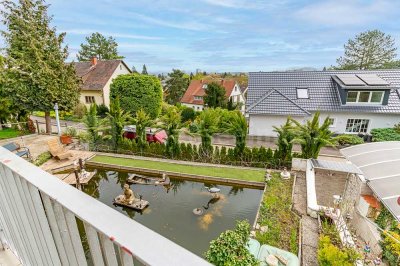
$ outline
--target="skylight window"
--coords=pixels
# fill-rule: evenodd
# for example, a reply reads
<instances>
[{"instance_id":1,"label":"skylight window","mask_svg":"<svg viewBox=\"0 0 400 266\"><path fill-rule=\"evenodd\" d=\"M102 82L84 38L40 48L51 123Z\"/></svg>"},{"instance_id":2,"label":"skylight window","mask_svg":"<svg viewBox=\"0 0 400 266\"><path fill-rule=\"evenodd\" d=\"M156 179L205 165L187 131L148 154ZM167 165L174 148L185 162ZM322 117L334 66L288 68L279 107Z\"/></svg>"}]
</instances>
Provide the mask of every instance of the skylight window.
<instances>
[{"instance_id":1,"label":"skylight window","mask_svg":"<svg viewBox=\"0 0 400 266\"><path fill-rule=\"evenodd\" d=\"M207 84L203 84L202 88L205 89L209 86Z\"/></svg>"},{"instance_id":2,"label":"skylight window","mask_svg":"<svg viewBox=\"0 0 400 266\"><path fill-rule=\"evenodd\" d=\"M308 88L297 88L297 98L300 99L308 99L309 97Z\"/></svg>"}]
</instances>

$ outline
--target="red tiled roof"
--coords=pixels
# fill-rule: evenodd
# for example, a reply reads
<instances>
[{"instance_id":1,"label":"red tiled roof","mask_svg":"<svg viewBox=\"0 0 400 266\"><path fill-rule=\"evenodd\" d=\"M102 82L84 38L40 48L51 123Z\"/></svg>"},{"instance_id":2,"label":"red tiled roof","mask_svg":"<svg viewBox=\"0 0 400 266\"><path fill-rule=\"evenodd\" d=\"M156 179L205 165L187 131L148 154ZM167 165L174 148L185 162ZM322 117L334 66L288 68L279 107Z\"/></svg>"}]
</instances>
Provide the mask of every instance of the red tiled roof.
<instances>
[{"instance_id":1,"label":"red tiled roof","mask_svg":"<svg viewBox=\"0 0 400 266\"><path fill-rule=\"evenodd\" d=\"M207 81L199 80L192 80L189 86L181 100L181 103L185 103L202 105L204 104L203 100L196 100L195 101L194 96L202 96L202 98L205 94L205 90L203 89L203 85L208 84L214 82L219 83L225 88L226 92L226 97L229 98L235 86L236 82L235 80L226 80L222 79L222 80Z\"/></svg>"},{"instance_id":2,"label":"red tiled roof","mask_svg":"<svg viewBox=\"0 0 400 266\"><path fill-rule=\"evenodd\" d=\"M77 76L82 80L81 90L102 90L108 81L111 77L115 70L121 62L129 69L126 65L122 60L98 60L96 65L93 67L90 61L80 62L73 62Z\"/></svg>"}]
</instances>

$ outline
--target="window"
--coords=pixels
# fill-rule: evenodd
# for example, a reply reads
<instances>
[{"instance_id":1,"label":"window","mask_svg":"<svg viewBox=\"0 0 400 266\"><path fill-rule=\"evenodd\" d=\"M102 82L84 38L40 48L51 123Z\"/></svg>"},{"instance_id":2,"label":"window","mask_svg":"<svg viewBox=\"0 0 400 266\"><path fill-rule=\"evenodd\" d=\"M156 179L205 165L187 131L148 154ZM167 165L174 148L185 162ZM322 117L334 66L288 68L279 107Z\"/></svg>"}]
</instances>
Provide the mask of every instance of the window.
<instances>
[{"instance_id":1,"label":"window","mask_svg":"<svg viewBox=\"0 0 400 266\"><path fill-rule=\"evenodd\" d=\"M201 100L204 98L201 96L194 96L194 100Z\"/></svg>"},{"instance_id":2,"label":"window","mask_svg":"<svg viewBox=\"0 0 400 266\"><path fill-rule=\"evenodd\" d=\"M384 94L384 91L348 91L347 94L347 103L367 103L378 104L382 103L383 98Z\"/></svg>"},{"instance_id":3,"label":"window","mask_svg":"<svg viewBox=\"0 0 400 266\"><path fill-rule=\"evenodd\" d=\"M93 96L85 96L85 100L87 104L90 104L95 103L95 97Z\"/></svg>"},{"instance_id":4,"label":"window","mask_svg":"<svg viewBox=\"0 0 400 266\"><path fill-rule=\"evenodd\" d=\"M334 127L335 125L335 118L328 118L329 123L330 127Z\"/></svg>"},{"instance_id":5,"label":"window","mask_svg":"<svg viewBox=\"0 0 400 266\"><path fill-rule=\"evenodd\" d=\"M203 84L202 88L205 89L209 86L207 84Z\"/></svg>"},{"instance_id":6,"label":"window","mask_svg":"<svg viewBox=\"0 0 400 266\"><path fill-rule=\"evenodd\" d=\"M297 88L297 98L300 99L308 99L309 97L308 92L308 88Z\"/></svg>"},{"instance_id":7,"label":"window","mask_svg":"<svg viewBox=\"0 0 400 266\"><path fill-rule=\"evenodd\" d=\"M369 121L369 119L348 119L347 121L346 128L346 132L349 133L367 133L368 129Z\"/></svg>"}]
</instances>

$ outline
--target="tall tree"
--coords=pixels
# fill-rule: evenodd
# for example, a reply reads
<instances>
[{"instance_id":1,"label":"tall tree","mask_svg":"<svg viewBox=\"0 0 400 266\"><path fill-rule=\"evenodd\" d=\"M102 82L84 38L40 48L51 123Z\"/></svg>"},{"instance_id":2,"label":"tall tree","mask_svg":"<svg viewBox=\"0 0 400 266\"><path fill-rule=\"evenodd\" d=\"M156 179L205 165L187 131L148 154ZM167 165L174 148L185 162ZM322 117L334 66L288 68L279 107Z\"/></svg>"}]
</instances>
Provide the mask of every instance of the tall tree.
<instances>
[{"instance_id":1,"label":"tall tree","mask_svg":"<svg viewBox=\"0 0 400 266\"><path fill-rule=\"evenodd\" d=\"M173 158L180 153L179 137L180 129L184 126L181 122L181 113L176 106L172 106L167 109L167 110L165 114L161 119L162 123L163 123L162 127L166 130L167 135L168 135L166 143L166 150L167 154Z\"/></svg>"},{"instance_id":2,"label":"tall tree","mask_svg":"<svg viewBox=\"0 0 400 266\"><path fill-rule=\"evenodd\" d=\"M225 88L221 85L215 82L211 82L213 83L208 84L206 89L205 90L205 96L203 97L204 103L205 104L209 107L214 108L221 107L225 107L227 101L226 96L226 92Z\"/></svg>"},{"instance_id":3,"label":"tall tree","mask_svg":"<svg viewBox=\"0 0 400 266\"><path fill-rule=\"evenodd\" d=\"M168 73L168 77L169 77L166 82L166 95L165 100L166 100L168 104L172 104L173 105L179 102L182 97L184 94L189 84L189 76L180 70L176 69L172 69L174 70L170 73Z\"/></svg>"},{"instance_id":4,"label":"tall tree","mask_svg":"<svg viewBox=\"0 0 400 266\"><path fill-rule=\"evenodd\" d=\"M217 110L213 109L206 109L204 110L203 110L198 118L197 125L197 133L200 135L201 139L201 143L200 148L201 152L205 155L210 155L210 151L212 150L212 137L217 131L218 133L219 128L218 126L220 118L219 113Z\"/></svg>"},{"instance_id":5,"label":"tall tree","mask_svg":"<svg viewBox=\"0 0 400 266\"><path fill-rule=\"evenodd\" d=\"M246 146L247 130L248 128L246 119L242 114L240 111L233 111L235 112L230 112L229 117L226 121L224 121L223 127L225 128L224 132L232 135L235 136L236 144L235 150L236 154L241 155L242 155L244 150Z\"/></svg>"},{"instance_id":6,"label":"tall tree","mask_svg":"<svg viewBox=\"0 0 400 266\"><path fill-rule=\"evenodd\" d=\"M145 64L144 63L141 74L146 75L148 75L147 68Z\"/></svg>"},{"instance_id":7,"label":"tall tree","mask_svg":"<svg viewBox=\"0 0 400 266\"><path fill-rule=\"evenodd\" d=\"M356 35L354 39L350 39L344 46L344 56L338 57L337 62L338 66L335 68L348 70L355 69L376 69L390 67L390 63L396 58L396 51L395 42L391 35L386 34L378 30L370 30Z\"/></svg>"},{"instance_id":8,"label":"tall tree","mask_svg":"<svg viewBox=\"0 0 400 266\"><path fill-rule=\"evenodd\" d=\"M98 133L100 124L98 117L97 110L97 106L96 104L92 104L89 109L87 113L83 118L83 122L86 126L89 138L89 141L95 150L100 140L100 137Z\"/></svg>"},{"instance_id":9,"label":"tall tree","mask_svg":"<svg viewBox=\"0 0 400 266\"><path fill-rule=\"evenodd\" d=\"M73 64L65 64L68 54L68 47L63 45L65 33L59 34L56 33L56 28L50 26L51 18L47 14L48 7L43 0L21 0L17 2L7 0L2 2L4 9L1 13L3 17L2 21L5 25L7 29L2 32L6 45L5 51L7 70L6 89L12 99L25 109L31 111L44 111L46 120L46 130L49 134L51 130L50 119L50 111L53 110L54 104L57 102L60 110L70 110L77 104L79 97L79 84Z\"/></svg>"},{"instance_id":10,"label":"tall tree","mask_svg":"<svg viewBox=\"0 0 400 266\"><path fill-rule=\"evenodd\" d=\"M92 34L86 37L86 43L80 44L81 48L77 55L78 61L88 61L92 59L90 58L96 57L100 60L121 59L125 57L118 55L117 49L118 45L114 38L110 36L107 38L98 32Z\"/></svg>"},{"instance_id":11,"label":"tall tree","mask_svg":"<svg viewBox=\"0 0 400 266\"><path fill-rule=\"evenodd\" d=\"M302 157L308 159L312 158L317 159L317 158L322 147L329 146L333 146L335 141L332 137L332 133L329 129L330 121L328 116L321 125L319 121L320 113L316 112L311 120L307 120L305 124L301 124L301 123L293 119L291 120L295 126L292 131L294 136L292 143L300 144L302 152Z\"/></svg>"}]
</instances>

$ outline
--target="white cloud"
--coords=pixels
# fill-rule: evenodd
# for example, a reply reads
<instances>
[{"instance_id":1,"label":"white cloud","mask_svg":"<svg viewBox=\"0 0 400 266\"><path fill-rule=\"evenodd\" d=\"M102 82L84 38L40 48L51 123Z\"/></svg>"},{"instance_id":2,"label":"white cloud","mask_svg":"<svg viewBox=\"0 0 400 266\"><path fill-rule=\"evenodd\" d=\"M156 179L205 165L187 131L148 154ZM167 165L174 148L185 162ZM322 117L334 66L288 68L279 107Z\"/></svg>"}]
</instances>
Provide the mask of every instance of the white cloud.
<instances>
[{"instance_id":1,"label":"white cloud","mask_svg":"<svg viewBox=\"0 0 400 266\"><path fill-rule=\"evenodd\" d=\"M396 3L385 0L372 1L368 3L358 0L328 0L330 1L320 2L303 7L295 13L295 16L303 20L330 26L340 26L363 25L369 23L380 21L388 16L395 14L397 16L397 12L398 8L395 8Z\"/></svg>"},{"instance_id":2,"label":"white cloud","mask_svg":"<svg viewBox=\"0 0 400 266\"><path fill-rule=\"evenodd\" d=\"M155 36L150 36L131 34L127 34L115 32L104 32L100 30L90 29L74 29L62 30L62 29L58 31L61 32L66 32L67 34L82 35L89 35L95 32L99 32L104 35L119 38L133 39L150 40L158 40L163 39L163 38Z\"/></svg>"}]
</instances>

